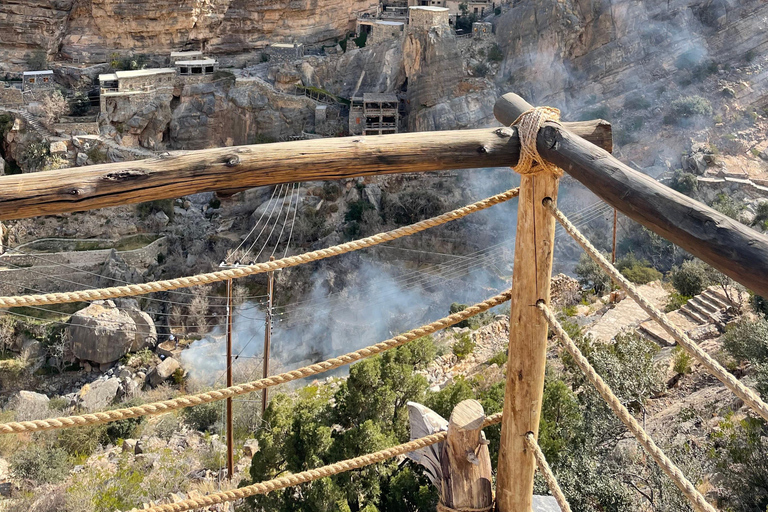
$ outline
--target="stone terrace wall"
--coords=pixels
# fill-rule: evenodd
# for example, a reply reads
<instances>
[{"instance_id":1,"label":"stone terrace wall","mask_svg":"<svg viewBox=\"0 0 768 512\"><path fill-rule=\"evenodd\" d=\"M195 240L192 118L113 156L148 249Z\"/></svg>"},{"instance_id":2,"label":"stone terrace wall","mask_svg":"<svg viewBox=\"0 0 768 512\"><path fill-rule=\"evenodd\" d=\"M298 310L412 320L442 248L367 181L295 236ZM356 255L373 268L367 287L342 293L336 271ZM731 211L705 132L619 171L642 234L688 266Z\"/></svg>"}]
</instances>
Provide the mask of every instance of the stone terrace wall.
<instances>
[{"instance_id":1,"label":"stone terrace wall","mask_svg":"<svg viewBox=\"0 0 768 512\"><path fill-rule=\"evenodd\" d=\"M0 105L3 105L11 107L15 106L19 106L23 104L23 98L22 91L18 89L12 88L5 88L0 86Z\"/></svg>"}]
</instances>

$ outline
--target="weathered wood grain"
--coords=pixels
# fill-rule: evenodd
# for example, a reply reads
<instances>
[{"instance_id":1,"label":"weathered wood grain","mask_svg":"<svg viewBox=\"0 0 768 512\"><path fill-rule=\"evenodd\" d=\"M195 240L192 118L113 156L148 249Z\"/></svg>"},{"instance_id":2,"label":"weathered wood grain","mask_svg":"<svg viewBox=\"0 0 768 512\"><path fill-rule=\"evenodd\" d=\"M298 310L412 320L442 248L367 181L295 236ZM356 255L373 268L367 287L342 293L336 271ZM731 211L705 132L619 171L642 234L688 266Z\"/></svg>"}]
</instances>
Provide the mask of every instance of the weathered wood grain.
<instances>
[{"instance_id":1,"label":"weathered wood grain","mask_svg":"<svg viewBox=\"0 0 768 512\"><path fill-rule=\"evenodd\" d=\"M506 128L484 129L322 139L202 150L170 157L0 177L0 221L5 220L94 209L182 196L205 191L230 191L283 183L348 178L373 175L506 166L515 165L519 156L519 141L516 130ZM573 124L574 132L603 147L611 148L611 127L604 122Z\"/></svg>"},{"instance_id":2,"label":"weathered wood grain","mask_svg":"<svg viewBox=\"0 0 768 512\"><path fill-rule=\"evenodd\" d=\"M452 509L482 509L493 504L492 469L487 443L482 442L482 427L485 417L482 405L476 400L464 400L454 407L449 420L447 438L443 444L440 462L442 467L441 502Z\"/></svg>"}]
</instances>

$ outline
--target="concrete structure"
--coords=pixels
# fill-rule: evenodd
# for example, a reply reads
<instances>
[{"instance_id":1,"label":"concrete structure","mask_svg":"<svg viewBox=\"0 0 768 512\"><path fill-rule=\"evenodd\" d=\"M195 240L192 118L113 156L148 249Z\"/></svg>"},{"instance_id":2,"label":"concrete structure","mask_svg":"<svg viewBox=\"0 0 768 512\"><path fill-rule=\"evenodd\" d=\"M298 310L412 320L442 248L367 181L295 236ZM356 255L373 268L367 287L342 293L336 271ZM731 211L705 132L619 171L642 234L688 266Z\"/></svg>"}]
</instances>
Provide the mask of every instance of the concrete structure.
<instances>
[{"instance_id":1,"label":"concrete structure","mask_svg":"<svg viewBox=\"0 0 768 512\"><path fill-rule=\"evenodd\" d=\"M205 59L202 51L182 51L180 52L171 52L170 57L170 65L175 65L179 61L201 60Z\"/></svg>"},{"instance_id":2,"label":"concrete structure","mask_svg":"<svg viewBox=\"0 0 768 512\"><path fill-rule=\"evenodd\" d=\"M496 3L489 0L445 0L445 7L449 8L452 18L462 14L459 6L462 2L467 4L467 10L468 14L474 14L480 17L488 13L488 11L494 9Z\"/></svg>"},{"instance_id":3,"label":"concrete structure","mask_svg":"<svg viewBox=\"0 0 768 512\"><path fill-rule=\"evenodd\" d=\"M399 113L398 109L399 101L396 94L364 93L362 97L356 96L351 99L349 123L349 131L351 135L373 135L392 134L398 132Z\"/></svg>"},{"instance_id":4,"label":"concrete structure","mask_svg":"<svg viewBox=\"0 0 768 512\"><path fill-rule=\"evenodd\" d=\"M53 70L43 70L39 71L31 71L23 72L22 81L22 87L23 91L39 90L44 89L50 89L54 87L53 74Z\"/></svg>"},{"instance_id":5,"label":"concrete structure","mask_svg":"<svg viewBox=\"0 0 768 512\"><path fill-rule=\"evenodd\" d=\"M367 44L374 44L389 40L397 39L402 36L405 25L403 21L396 21L372 19L358 19L357 26L357 34L364 33L368 33Z\"/></svg>"},{"instance_id":6,"label":"concrete structure","mask_svg":"<svg viewBox=\"0 0 768 512\"><path fill-rule=\"evenodd\" d=\"M303 43L272 43L264 50L271 58L279 60L292 60L302 58L304 57L304 47Z\"/></svg>"},{"instance_id":7,"label":"concrete structure","mask_svg":"<svg viewBox=\"0 0 768 512\"><path fill-rule=\"evenodd\" d=\"M146 92L154 90L161 87L173 87L176 77L176 68L152 68L150 69L123 71L118 71L114 73L99 75L100 86L102 95L106 94L140 92Z\"/></svg>"},{"instance_id":8,"label":"concrete structure","mask_svg":"<svg viewBox=\"0 0 768 512\"><path fill-rule=\"evenodd\" d=\"M486 22L474 22L472 26L472 31L473 37L481 37L479 38L487 37L491 37L493 34L493 28L492 23Z\"/></svg>"},{"instance_id":9,"label":"concrete structure","mask_svg":"<svg viewBox=\"0 0 768 512\"><path fill-rule=\"evenodd\" d=\"M427 6L411 6L409 9L409 23L411 27L423 29L446 27L450 27L450 14L449 9L445 7ZM431 1L443 1L441 0L428 0Z\"/></svg>"},{"instance_id":10,"label":"concrete structure","mask_svg":"<svg viewBox=\"0 0 768 512\"><path fill-rule=\"evenodd\" d=\"M180 60L175 62L175 67L179 76L194 75L206 75L213 74L218 68L218 62L213 59L202 59L200 60Z\"/></svg>"}]
</instances>

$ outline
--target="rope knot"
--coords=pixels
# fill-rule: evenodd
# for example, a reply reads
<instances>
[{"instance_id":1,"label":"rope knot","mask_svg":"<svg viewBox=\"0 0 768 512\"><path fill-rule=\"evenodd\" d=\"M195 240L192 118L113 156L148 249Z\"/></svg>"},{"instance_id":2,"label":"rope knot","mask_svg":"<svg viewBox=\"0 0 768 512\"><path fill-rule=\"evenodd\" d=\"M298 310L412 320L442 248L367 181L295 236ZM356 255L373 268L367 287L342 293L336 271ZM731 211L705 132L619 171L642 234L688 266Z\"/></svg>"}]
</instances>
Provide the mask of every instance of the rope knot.
<instances>
[{"instance_id":1,"label":"rope knot","mask_svg":"<svg viewBox=\"0 0 768 512\"><path fill-rule=\"evenodd\" d=\"M527 174L532 174L543 171L549 171L559 178L563 173L561 169L543 159L539 154L536 145L536 140L539 130L546 121L558 122L560 118L560 110L552 107L534 107L520 115L511 125L517 127L521 146L518 164L514 167L515 171L522 175Z\"/></svg>"}]
</instances>

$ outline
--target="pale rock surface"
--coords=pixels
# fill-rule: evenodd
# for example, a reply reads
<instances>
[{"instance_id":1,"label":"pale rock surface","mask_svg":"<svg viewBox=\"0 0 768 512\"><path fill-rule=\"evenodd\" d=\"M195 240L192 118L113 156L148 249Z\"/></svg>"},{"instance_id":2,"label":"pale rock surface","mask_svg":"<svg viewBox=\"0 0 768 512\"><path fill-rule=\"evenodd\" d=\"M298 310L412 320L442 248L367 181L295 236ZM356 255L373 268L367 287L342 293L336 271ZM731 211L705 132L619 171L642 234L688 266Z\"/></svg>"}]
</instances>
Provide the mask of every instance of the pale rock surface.
<instances>
[{"instance_id":1,"label":"pale rock surface","mask_svg":"<svg viewBox=\"0 0 768 512\"><path fill-rule=\"evenodd\" d=\"M118 378L113 377L105 380L98 380L92 383L86 385L81 388L79 395L81 406L86 410L92 412L103 410L112 403L116 396L121 383Z\"/></svg>"},{"instance_id":2,"label":"pale rock surface","mask_svg":"<svg viewBox=\"0 0 768 512\"><path fill-rule=\"evenodd\" d=\"M117 308L112 301L97 301L89 306L73 314L68 327L72 342L72 353L77 359L95 362L99 364L114 362L130 351L136 340L138 330L133 318L127 313Z\"/></svg>"}]
</instances>

